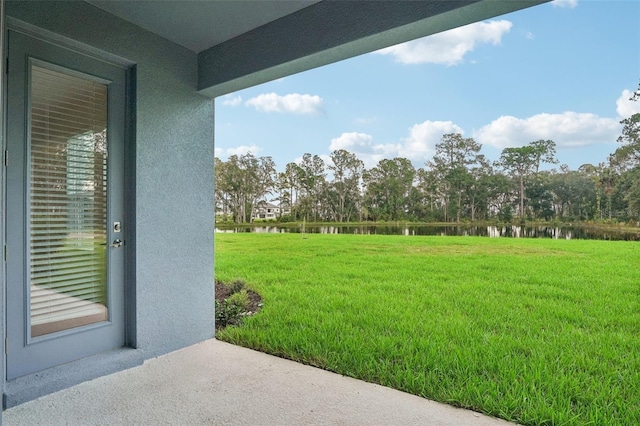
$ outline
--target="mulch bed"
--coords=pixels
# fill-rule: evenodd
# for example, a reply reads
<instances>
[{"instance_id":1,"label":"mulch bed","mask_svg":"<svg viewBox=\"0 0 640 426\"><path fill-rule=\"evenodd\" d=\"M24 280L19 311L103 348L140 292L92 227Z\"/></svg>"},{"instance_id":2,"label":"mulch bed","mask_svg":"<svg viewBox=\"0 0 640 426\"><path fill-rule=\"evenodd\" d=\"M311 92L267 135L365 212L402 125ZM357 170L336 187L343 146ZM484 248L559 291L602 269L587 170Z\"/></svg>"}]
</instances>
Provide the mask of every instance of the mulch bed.
<instances>
[{"instance_id":1,"label":"mulch bed","mask_svg":"<svg viewBox=\"0 0 640 426\"><path fill-rule=\"evenodd\" d=\"M245 314L248 316L256 314L262 306L262 300L261 296L257 293L247 288L243 289L246 290L249 298L249 304L248 309ZM215 297L217 301L222 302L226 299L233 294L230 288L220 281L216 280L215 283ZM225 327L219 327L216 323L216 330L219 330Z\"/></svg>"}]
</instances>

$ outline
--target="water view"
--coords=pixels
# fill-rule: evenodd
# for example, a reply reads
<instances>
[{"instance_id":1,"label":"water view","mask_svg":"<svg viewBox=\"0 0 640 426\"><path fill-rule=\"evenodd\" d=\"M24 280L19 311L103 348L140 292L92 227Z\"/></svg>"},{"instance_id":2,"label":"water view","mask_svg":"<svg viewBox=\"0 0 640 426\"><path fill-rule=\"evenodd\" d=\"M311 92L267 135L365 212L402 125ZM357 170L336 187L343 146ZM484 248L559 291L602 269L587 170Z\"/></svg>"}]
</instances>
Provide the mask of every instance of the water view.
<instances>
[{"instance_id":1,"label":"water view","mask_svg":"<svg viewBox=\"0 0 640 426\"><path fill-rule=\"evenodd\" d=\"M640 232L626 229L607 229L590 227L522 226L512 225L504 226L430 226L405 224L407 225L355 225L333 226L305 226L303 232L313 234L360 234L364 235L449 236L479 236L495 238L501 237L514 238L586 239L603 240L640 241ZM271 226L263 226L240 227L232 226L218 226L215 232L230 233L302 233L304 228L300 225L292 226L275 225Z\"/></svg>"}]
</instances>

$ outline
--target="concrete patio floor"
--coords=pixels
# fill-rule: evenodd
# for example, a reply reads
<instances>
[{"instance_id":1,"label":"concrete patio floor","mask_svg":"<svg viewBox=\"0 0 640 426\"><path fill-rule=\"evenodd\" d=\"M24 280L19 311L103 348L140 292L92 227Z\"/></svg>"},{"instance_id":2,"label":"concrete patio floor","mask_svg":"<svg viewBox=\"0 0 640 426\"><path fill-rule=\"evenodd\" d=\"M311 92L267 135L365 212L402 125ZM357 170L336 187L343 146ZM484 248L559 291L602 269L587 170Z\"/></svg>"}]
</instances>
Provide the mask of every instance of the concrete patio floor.
<instances>
[{"instance_id":1,"label":"concrete patio floor","mask_svg":"<svg viewBox=\"0 0 640 426\"><path fill-rule=\"evenodd\" d=\"M7 410L3 414L4 425L278 425L507 425L512 424L470 411L455 408L381 386L357 380L219 341L210 340L149 361L137 367L77 385Z\"/></svg>"}]
</instances>

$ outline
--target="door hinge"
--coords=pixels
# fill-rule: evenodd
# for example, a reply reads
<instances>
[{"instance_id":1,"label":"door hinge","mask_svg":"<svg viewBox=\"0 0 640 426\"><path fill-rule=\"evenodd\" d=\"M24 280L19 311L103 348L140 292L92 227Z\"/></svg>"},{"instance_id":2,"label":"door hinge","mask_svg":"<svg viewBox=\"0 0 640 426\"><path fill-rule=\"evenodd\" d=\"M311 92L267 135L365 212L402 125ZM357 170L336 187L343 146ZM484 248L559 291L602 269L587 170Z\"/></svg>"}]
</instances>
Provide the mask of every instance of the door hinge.
<instances>
[{"instance_id":1,"label":"door hinge","mask_svg":"<svg viewBox=\"0 0 640 426\"><path fill-rule=\"evenodd\" d=\"M7 247L8 246L4 245L3 253L3 257L5 262L7 261Z\"/></svg>"},{"instance_id":2,"label":"door hinge","mask_svg":"<svg viewBox=\"0 0 640 426\"><path fill-rule=\"evenodd\" d=\"M9 57L6 58L5 67L5 73L8 74L9 74Z\"/></svg>"},{"instance_id":3,"label":"door hinge","mask_svg":"<svg viewBox=\"0 0 640 426\"><path fill-rule=\"evenodd\" d=\"M5 150L4 153L3 158L4 156L4 164L6 168L8 165L8 150Z\"/></svg>"},{"instance_id":4,"label":"door hinge","mask_svg":"<svg viewBox=\"0 0 640 426\"><path fill-rule=\"evenodd\" d=\"M8 337L5 337L4 346L4 350L6 355L8 352Z\"/></svg>"}]
</instances>

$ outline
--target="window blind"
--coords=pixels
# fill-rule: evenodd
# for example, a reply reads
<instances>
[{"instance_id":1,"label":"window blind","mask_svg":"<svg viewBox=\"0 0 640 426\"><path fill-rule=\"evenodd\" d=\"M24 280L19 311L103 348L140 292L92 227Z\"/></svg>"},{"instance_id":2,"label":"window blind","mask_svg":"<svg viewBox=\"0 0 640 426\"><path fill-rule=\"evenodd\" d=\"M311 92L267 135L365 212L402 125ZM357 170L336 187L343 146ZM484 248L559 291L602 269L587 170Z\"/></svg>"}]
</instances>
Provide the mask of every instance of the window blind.
<instances>
[{"instance_id":1,"label":"window blind","mask_svg":"<svg viewBox=\"0 0 640 426\"><path fill-rule=\"evenodd\" d=\"M29 215L29 260L31 336L35 337L108 319L107 302L106 252L107 178L107 85L88 79L33 64L31 68Z\"/></svg>"}]
</instances>

